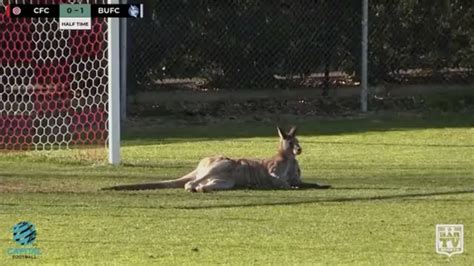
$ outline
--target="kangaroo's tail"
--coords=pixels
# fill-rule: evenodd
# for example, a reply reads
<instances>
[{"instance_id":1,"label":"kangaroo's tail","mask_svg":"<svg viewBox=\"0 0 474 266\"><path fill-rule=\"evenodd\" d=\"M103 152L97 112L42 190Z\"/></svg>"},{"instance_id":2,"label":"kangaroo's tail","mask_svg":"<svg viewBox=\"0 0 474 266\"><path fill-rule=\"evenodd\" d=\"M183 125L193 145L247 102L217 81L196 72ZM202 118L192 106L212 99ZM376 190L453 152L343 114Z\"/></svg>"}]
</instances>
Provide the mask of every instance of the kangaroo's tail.
<instances>
[{"instance_id":1,"label":"kangaroo's tail","mask_svg":"<svg viewBox=\"0 0 474 266\"><path fill-rule=\"evenodd\" d=\"M155 189L178 188L183 188L185 184L195 178L195 171L192 172L180 178L173 180L167 180L158 182L137 184L121 185L103 188L100 190L148 190Z\"/></svg>"}]
</instances>

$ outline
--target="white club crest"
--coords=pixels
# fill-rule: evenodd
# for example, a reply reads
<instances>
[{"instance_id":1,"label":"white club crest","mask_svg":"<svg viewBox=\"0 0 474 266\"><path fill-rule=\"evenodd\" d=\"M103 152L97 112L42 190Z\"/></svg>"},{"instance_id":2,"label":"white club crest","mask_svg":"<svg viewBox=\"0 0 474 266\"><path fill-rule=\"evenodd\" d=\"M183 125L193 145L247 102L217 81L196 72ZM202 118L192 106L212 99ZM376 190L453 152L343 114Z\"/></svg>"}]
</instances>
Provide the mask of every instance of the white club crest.
<instances>
[{"instance_id":1,"label":"white club crest","mask_svg":"<svg viewBox=\"0 0 474 266\"><path fill-rule=\"evenodd\" d=\"M450 257L455 254L459 254L463 253L464 244L463 233L463 224L437 224L436 227L436 252L440 254L444 254Z\"/></svg>"}]
</instances>

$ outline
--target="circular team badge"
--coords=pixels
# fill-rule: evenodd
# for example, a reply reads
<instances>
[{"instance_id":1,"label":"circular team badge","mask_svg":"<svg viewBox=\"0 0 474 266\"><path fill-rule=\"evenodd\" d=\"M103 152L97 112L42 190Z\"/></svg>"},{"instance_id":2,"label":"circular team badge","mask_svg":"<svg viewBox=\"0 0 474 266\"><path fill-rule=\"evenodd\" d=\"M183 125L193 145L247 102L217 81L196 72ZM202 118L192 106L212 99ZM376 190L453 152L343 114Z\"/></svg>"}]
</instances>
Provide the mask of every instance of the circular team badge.
<instances>
[{"instance_id":1,"label":"circular team badge","mask_svg":"<svg viewBox=\"0 0 474 266\"><path fill-rule=\"evenodd\" d=\"M32 223L24 221L18 223L13 226L13 240L18 243L18 244L23 245L33 244L36 238L36 229L35 227Z\"/></svg>"},{"instance_id":2,"label":"circular team badge","mask_svg":"<svg viewBox=\"0 0 474 266\"><path fill-rule=\"evenodd\" d=\"M21 8L19 7L15 7L12 9L12 13L15 15L19 15L21 12Z\"/></svg>"}]
</instances>

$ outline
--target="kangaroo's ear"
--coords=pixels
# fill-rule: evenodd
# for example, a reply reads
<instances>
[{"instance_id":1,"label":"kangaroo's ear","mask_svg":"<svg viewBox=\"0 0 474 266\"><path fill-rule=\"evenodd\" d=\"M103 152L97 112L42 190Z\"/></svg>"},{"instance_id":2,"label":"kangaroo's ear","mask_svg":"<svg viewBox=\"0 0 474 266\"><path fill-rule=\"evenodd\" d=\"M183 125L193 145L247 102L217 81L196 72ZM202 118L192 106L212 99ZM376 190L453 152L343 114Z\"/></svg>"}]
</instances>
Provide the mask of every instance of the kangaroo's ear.
<instances>
[{"instance_id":1,"label":"kangaroo's ear","mask_svg":"<svg viewBox=\"0 0 474 266\"><path fill-rule=\"evenodd\" d=\"M285 139L286 138L286 134L278 125L277 127L278 135L279 135L281 139Z\"/></svg>"},{"instance_id":2,"label":"kangaroo's ear","mask_svg":"<svg viewBox=\"0 0 474 266\"><path fill-rule=\"evenodd\" d=\"M296 126L292 126L288 133L289 138L290 137L295 137L296 133Z\"/></svg>"}]
</instances>

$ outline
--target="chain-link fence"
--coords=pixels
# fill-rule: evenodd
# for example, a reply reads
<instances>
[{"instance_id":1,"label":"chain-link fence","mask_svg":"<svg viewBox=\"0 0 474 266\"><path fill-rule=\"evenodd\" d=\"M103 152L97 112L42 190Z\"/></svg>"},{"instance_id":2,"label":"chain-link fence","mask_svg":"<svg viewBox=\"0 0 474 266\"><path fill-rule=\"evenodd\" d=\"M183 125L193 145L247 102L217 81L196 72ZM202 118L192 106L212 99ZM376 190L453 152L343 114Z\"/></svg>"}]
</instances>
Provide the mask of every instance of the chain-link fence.
<instances>
[{"instance_id":1,"label":"chain-link fence","mask_svg":"<svg viewBox=\"0 0 474 266\"><path fill-rule=\"evenodd\" d=\"M318 86L329 88L332 82L354 86L359 71L361 34L361 4L357 1L346 0L342 1L236 1L165 0L145 2L148 13L145 20L133 20L129 22L130 41L128 45L130 79L135 83L133 87L138 90L154 89L182 82L207 89L269 89L293 86Z\"/></svg>"},{"instance_id":2,"label":"chain-link fence","mask_svg":"<svg viewBox=\"0 0 474 266\"><path fill-rule=\"evenodd\" d=\"M356 86L359 82L361 55L361 23L362 1L343 0L339 1L320 0L278 1L244 1L161 0L145 2L147 13L146 20L129 20L129 77L131 89L137 91L160 89L184 85L203 89L263 89L305 87L318 87L326 90L336 86ZM368 75L371 86L381 83L430 83L437 82L464 83L473 82L474 47L474 2L469 0L406 0L402 1L370 0L369 5L369 64Z\"/></svg>"},{"instance_id":3,"label":"chain-link fence","mask_svg":"<svg viewBox=\"0 0 474 266\"><path fill-rule=\"evenodd\" d=\"M372 84L388 83L423 84L443 83L447 84L464 83L474 83L474 1L466 0L442 0L436 1L420 0L389 1L385 0L371 0L369 6L369 79Z\"/></svg>"}]
</instances>

